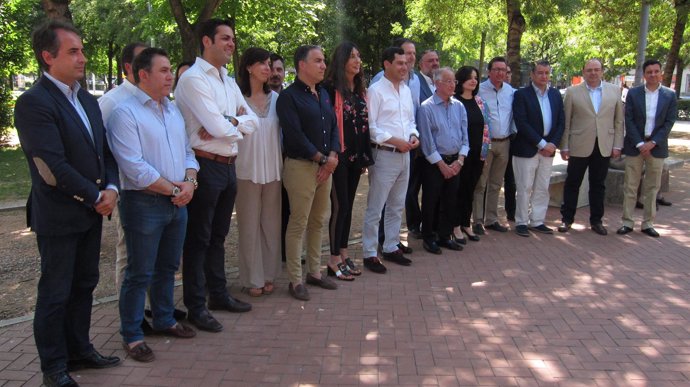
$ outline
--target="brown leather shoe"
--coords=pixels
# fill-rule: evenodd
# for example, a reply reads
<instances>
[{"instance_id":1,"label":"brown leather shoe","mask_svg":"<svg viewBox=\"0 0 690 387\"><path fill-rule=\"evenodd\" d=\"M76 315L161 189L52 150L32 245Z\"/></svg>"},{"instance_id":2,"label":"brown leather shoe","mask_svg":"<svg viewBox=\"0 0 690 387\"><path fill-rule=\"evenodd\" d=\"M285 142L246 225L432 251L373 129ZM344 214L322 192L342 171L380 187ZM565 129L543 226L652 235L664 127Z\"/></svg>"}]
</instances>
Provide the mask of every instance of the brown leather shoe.
<instances>
[{"instance_id":1,"label":"brown leather shoe","mask_svg":"<svg viewBox=\"0 0 690 387\"><path fill-rule=\"evenodd\" d=\"M321 276L321 278L317 278L308 273L306 276L306 283L312 285L320 287L329 290L334 290L338 288L337 284L325 276Z\"/></svg>"},{"instance_id":2,"label":"brown leather shoe","mask_svg":"<svg viewBox=\"0 0 690 387\"><path fill-rule=\"evenodd\" d=\"M310 297L306 288L302 283L298 284L294 286L291 282L289 285L289 293L295 298L302 301L309 301Z\"/></svg>"},{"instance_id":3,"label":"brown leather shoe","mask_svg":"<svg viewBox=\"0 0 690 387\"><path fill-rule=\"evenodd\" d=\"M196 336L196 332L189 327L179 322L178 321L175 325L164 330L156 331L156 333L161 335L182 338L192 338Z\"/></svg>"},{"instance_id":4,"label":"brown leather shoe","mask_svg":"<svg viewBox=\"0 0 690 387\"><path fill-rule=\"evenodd\" d=\"M125 351L129 357L136 361L143 362L150 362L155 360L155 356L153 352L150 347L148 347L146 343L142 342L131 348L129 346L127 342L123 342L123 347Z\"/></svg>"}]
</instances>

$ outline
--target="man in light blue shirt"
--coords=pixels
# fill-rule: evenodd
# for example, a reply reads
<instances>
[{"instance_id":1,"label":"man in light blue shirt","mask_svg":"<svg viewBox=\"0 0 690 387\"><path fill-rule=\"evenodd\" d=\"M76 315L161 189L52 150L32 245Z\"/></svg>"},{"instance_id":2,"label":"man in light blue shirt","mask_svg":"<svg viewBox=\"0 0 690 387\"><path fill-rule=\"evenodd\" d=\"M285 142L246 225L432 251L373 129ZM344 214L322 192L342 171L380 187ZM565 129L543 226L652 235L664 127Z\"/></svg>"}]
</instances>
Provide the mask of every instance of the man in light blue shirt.
<instances>
[{"instance_id":1,"label":"man in light blue shirt","mask_svg":"<svg viewBox=\"0 0 690 387\"><path fill-rule=\"evenodd\" d=\"M513 123L513 95L515 91L509 83L505 82L508 67L504 57L495 57L488 63L489 78L480 84L478 94L483 100L488 111L491 142L491 147L485 162L483 172L475 189L473 204L473 231L480 235L484 234L484 227L501 232L506 232L508 228L498 223L498 198L503 182L510 155L510 138L515 132L515 127Z\"/></svg>"},{"instance_id":2,"label":"man in light blue shirt","mask_svg":"<svg viewBox=\"0 0 690 387\"><path fill-rule=\"evenodd\" d=\"M433 72L436 90L433 96L422 103L417 116L417 123L421 136L424 140L421 145L426 161L423 174L422 221L423 245L424 249L434 254L442 254L439 246L458 251L462 250L462 246L450 238L456 213L460 170L469 151L469 142L467 132L467 113L462 103L453 97L456 84L454 73L450 68L445 67ZM438 223L438 228L433 227Z\"/></svg>"},{"instance_id":3,"label":"man in light blue shirt","mask_svg":"<svg viewBox=\"0 0 690 387\"><path fill-rule=\"evenodd\" d=\"M153 329L163 334L180 338L195 337L195 331L173 319L174 303L173 297L174 275L180 263L187 221L187 204L191 200L197 185L196 178L199 165L195 158L186 135L184 119L178 109L168 98L173 81L170 62L165 51L157 48L146 48L133 61L133 72L138 88L132 96L118 105L111 115L108 124L113 153L121 169L123 194L120 202L121 220L125 232L128 256L128 263L120 294L120 318L124 349L133 360L149 362L155 359L153 352L145 343L141 325L144 315L145 290L150 287L150 299L153 317Z\"/></svg>"}]
</instances>

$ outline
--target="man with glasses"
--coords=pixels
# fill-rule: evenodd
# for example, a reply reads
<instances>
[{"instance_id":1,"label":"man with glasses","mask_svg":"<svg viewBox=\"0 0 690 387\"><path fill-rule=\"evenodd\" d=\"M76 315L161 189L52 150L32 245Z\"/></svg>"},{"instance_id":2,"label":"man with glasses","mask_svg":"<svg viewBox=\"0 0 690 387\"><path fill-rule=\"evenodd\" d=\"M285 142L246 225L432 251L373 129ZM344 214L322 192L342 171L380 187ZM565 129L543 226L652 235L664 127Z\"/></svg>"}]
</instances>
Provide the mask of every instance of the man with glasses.
<instances>
[{"instance_id":1,"label":"man with glasses","mask_svg":"<svg viewBox=\"0 0 690 387\"><path fill-rule=\"evenodd\" d=\"M489 112L489 125L491 141L491 147L486 159L482 175L475 189L473 209L474 223L473 232L480 235L484 235L484 227L500 232L506 232L508 228L498 223L498 195L502 185L510 154L510 138L516 131L513 121L513 95L515 90L505 81L508 68L506 59L502 57L495 57L488 63L489 78L480 84L478 95L484 100Z\"/></svg>"},{"instance_id":2,"label":"man with glasses","mask_svg":"<svg viewBox=\"0 0 690 387\"><path fill-rule=\"evenodd\" d=\"M469 150L469 141L467 133L467 113L462 103L453 96L457 83L453 71L447 67L434 71L433 76L436 91L432 97L423 102L418 111L417 122L421 136L424 140L421 146L425 158L423 178L422 215L423 248L432 254L442 254L439 246L452 250L460 251L463 247L451 238L458 197L459 174Z\"/></svg>"}]
</instances>

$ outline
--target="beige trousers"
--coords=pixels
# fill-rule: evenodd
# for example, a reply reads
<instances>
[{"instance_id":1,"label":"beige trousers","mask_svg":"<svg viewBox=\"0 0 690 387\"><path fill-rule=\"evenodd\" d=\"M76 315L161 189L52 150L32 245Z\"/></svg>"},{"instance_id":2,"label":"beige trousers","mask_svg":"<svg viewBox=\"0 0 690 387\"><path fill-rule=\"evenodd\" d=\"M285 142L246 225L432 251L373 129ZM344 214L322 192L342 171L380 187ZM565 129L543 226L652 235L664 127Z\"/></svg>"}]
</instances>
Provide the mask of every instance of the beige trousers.
<instances>
[{"instance_id":1,"label":"beige trousers","mask_svg":"<svg viewBox=\"0 0 690 387\"><path fill-rule=\"evenodd\" d=\"M249 180L237 179L237 194L236 199L237 223L239 235L239 275L241 285L248 288L262 288L266 281L273 282L279 272L281 257L281 181L276 181L265 184L257 184Z\"/></svg>"},{"instance_id":2,"label":"beige trousers","mask_svg":"<svg viewBox=\"0 0 690 387\"><path fill-rule=\"evenodd\" d=\"M634 223L633 215L637 196L637 192L642 174L644 169L644 175L642 189L644 210L643 211L643 220L641 225L641 229L645 229L653 227L656 211L656 195L660 188L664 159L652 157L646 158L639 156L626 156L625 161L624 194L622 224L633 229Z\"/></svg>"},{"instance_id":3,"label":"beige trousers","mask_svg":"<svg viewBox=\"0 0 690 387\"><path fill-rule=\"evenodd\" d=\"M498 199L500 190L503 185L505 172L510 156L510 141L506 140L499 142L492 142L491 147L486 158L481 176L475 188L473 204L473 222L476 224L492 224L498 220Z\"/></svg>"},{"instance_id":4,"label":"beige trousers","mask_svg":"<svg viewBox=\"0 0 690 387\"><path fill-rule=\"evenodd\" d=\"M306 271L313 274L320 272L321 260L322 231L329 214L330 206L330 194L332 183L332 176L320 184L316 183L316 175L319 167L315 162L286 158L283 171L283 183L288 195L290 207L290 215L285 238L286 261L289 281L294 284L302 283L301 254L304 234L306 230Z\"/></svg>"}]
</instances>

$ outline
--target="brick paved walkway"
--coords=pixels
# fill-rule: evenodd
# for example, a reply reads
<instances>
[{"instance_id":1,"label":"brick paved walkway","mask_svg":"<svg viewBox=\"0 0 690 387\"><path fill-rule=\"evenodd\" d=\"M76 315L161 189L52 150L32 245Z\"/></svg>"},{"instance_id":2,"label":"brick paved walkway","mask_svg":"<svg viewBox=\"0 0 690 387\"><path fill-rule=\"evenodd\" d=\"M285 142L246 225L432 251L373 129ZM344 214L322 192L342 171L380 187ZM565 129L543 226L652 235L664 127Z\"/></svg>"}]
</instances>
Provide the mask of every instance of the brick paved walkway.
<instances>
[{"instance_id":1,"label":"brick paved walkway","mask_svg":"<svg viewBox=\"0 0 690 387\"><path fill-rule=\"evenodd\" d=\"M227 329L219 334L200 332L196 339L182 340L155 337L146 339L157 354L157 361L145 365L126 359L120 367L99 371L88 370L72 374L82 385L173 386L427 385L432 386L690 386L690 255L688 231L690 224L690 165L673 172L672 192L665 195L674 205L658 213L659 240L648 237L636 230L623 238L614 234L620 223L621 208L608 208L605 223L612 235L601 237L586 229L587 209L578 211L576 227L567 235L534 235L530 238L492 232L460 253L444 251L442 257L424 253L420 241L412 241L414 265L408 268L389 265L389 273L381 276L368 272L352 283L340 282L340 290L332 291L310 288L312 300L304 304L288 296L285 276L280 277L275 295L252 300L255 310L246 314L215 313ZM30 321L0 329L0 386L38 386L41 379ZM94 307L92 340L100 353L121 355L117 303L111 302ZM554 227L559 216L553 207L547 215Z\"/></svg>"}]
</instances>

